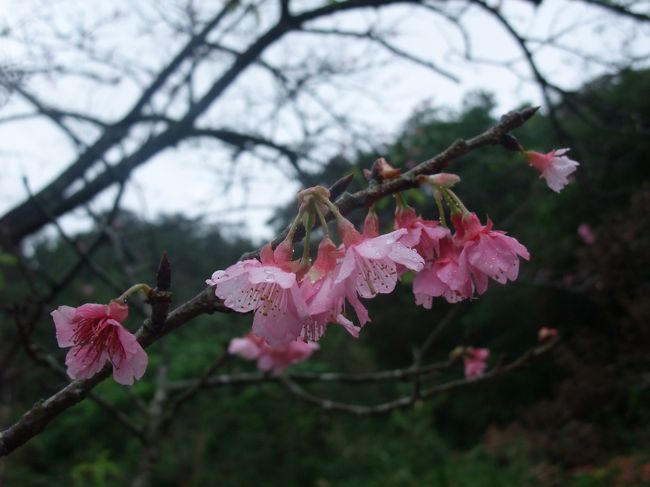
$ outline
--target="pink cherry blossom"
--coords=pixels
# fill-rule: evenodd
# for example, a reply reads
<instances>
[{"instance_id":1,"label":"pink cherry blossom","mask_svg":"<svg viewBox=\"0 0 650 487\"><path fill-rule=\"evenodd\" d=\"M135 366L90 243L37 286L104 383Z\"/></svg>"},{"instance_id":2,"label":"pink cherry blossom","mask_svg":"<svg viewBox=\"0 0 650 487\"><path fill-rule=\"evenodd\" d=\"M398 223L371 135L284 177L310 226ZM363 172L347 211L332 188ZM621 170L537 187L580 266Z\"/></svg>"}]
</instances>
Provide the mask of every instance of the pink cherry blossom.
<instances>
[{"instance_id":1,"label":"pink cherry blossom","mask_svg":"<svg viewBox=\"0 0 650 487\"><path fill-rule=\"evenodd\" d=\"M590 225L586 223L583 223L578 226L577 231L578 234L586 245L593 245L596 240L596 236L592 229Z\"/></svg>"},{"instance_id":2,"label":"pink cherry blossom","mask_svg":"<svg viewBox=\"0 0 650 487\"><path fill-rule=\"evenodd\" d=\"M396 265L400 264L411 270L418 271L424 267L424 261L418 253L398 241L406 234L408 230L400 229L384 235L369 238L359 233L349 221L344 220L339 223L339 231L345 246L345 254L334 282L337 285L348 280L352 282L357 293L364 298L371 298L380 293L384 294L392 292L396 286L398 274Z\"/></svg>"},{"instance_id":3,"label":"pink cherry blossom","mask_svg":"<svg viewBox=\"0 0 650 487\"><path fill-rule=\"evenodd\" d=\"M290 260L291 251L287 249L287 245L280 244L274 252L269 245L263 249L260 256L261 260L253 259L238 262L224 270L217 271L205 282L214 287L215 295L224 300L224 305L236 311L244 313L251 311L255 312L252 330L256 334L267 339L271 345L279 345L296 339L309 320L309 312L298 286L296 274L292 270L292 264Z\"/></svg>"},{"instance_id":4,"label":"pink cherry blossom","mask_svg":"<svg viewBox=\"0 0 650 487\"><path fill-rule=\"evenodd\" d=\"M432 307L432 297L443 297L450 303L455 303L465 299L471 298L474 292L474 286L469 268L465 259L460 259L461 249L454 244L450 237L439 241L439 253L437 258L427 261L424 269L417 273L413 282L413 290L417 304L429 309Z\"/></svg>"},{"instance_id":5,"label":"pink cherry blossom","mask_svg":"<svg viewBox=\"0 0 650 487\"><path fill-rule=\"evenodd\" d=\"M125 320L128 314L128 306L116 301L111 301L110 305L94 304L85 304L77 308L61 306L51 313L56 329L56 337L60 348L72 347L66 355L67 374L74 379L88 379L101 370L107 361L113 365L113 380L124 385L132 385L134 380L142 378L147 366L148 357L134 335L124 328L121 322Z\"/></svg>"},{"instance_id":6,"label":"pink cherry blossom","mask_svg":"<svg viewBox=\"0 0 650 487\"><path fill-rule=\"evenodd\" d=\"M358 298L353 286L346 282L335 284L334 279L337 267L337 263L343 253L343 249L338 249L330 239L326 237L320 243L316 260L300 286L301 292L307 303L311 319L310 323L303 328L303 336L311 340L319 340L324 333L328 323L335 323L341 325L354 337L358 337L360 328L350 321L344 314L346 297L355 310L362 326L369 320L367 311Z\"/></svg>"},{"instance_id":7,"label":"pink cherry blossom","mask_svg":"<svg viewBox=\"0 0 650 487\"><path fill-rule=\"evenodd\" d=\"M465 261L473 275L477 292L481 295L487 288L488 277L504 285L508 280L513 281L517 278L519 270L519 257L529 260L530 256L528 250L514 238L507 236L505 232L492 230L493 223L488 219L487 225L483 226L475 213L453 215L452 220L456 229L454 240L455 244L463 249L459 258L461 261Z\"/></svg>"},{"instance_id":8,"label":"pink cherry blossom","mask_svg":"<svg viewBox=\"0 0 650 487\"><path fill-rule=\"evenodd\" d=\"M248 333L243 338L234 338L229 342L228 351L231 355L237 355L246 360L257 360L262 353L264 348L268 346L263 338L258 337L252 333Z\"/></svg>"},{"instance_id":9,"label":"pink cherry blossom","mask_svg":"<svg viewBox=\"0 0 650 487\"><path fill-rule=\"evenodd\" d=\"M487 367L487 360L490 354L489 350L486 348L471 348L471 347L465 350L464 365L464 371L466 379L474 379L483 375Z\"/></svg>"},{"instance_id":10,"label":"pink cherry blossom","mask_svg":"<svg viewBox=\"0 0 650 487\"><path fill-rule=\"evenodd\" d=\"M396 212L395 219L395 225L396 229L404 229L408 232L400 238L399 242L410 248L414 249L426 260L430 260L439 254L439 242L444 239L450 236L449 230L441 225L436 221L423 219L416 214L414 209L409 207L405 209L400 209Z\"/></svg>"},{"instance_id":11,"label":"pink cherry blossom","mask_svg":"<svg viewBox=\"0 0 650 487\"><path fill-rule=\"evenodd\" d=\"M306 342L300 338L282 345L274 346L270 346L266 340L252 333L248 333L245 337L232 339L228 348L230 354L238 355L247 360L257 360L257 368L263 371L270 371L277 375L291 365L305 361L319 348L318 344L311 342Z\"/></svg>"},{"instance_id":12,"label":"pink cherry blossom","mask_svg":"<svg viewBox=\"0 0 650 487\"><path fill-rule=\"evenodd\" d=\"M568 176L575 172L579 163L569 158L565 154L571 149L566 148L554 150L546 154L533 151L529 151L525 152L529 164L541 172L540 177L545 179L549 188L558 193L569 183Z\"/></svg>"}]
</instances>

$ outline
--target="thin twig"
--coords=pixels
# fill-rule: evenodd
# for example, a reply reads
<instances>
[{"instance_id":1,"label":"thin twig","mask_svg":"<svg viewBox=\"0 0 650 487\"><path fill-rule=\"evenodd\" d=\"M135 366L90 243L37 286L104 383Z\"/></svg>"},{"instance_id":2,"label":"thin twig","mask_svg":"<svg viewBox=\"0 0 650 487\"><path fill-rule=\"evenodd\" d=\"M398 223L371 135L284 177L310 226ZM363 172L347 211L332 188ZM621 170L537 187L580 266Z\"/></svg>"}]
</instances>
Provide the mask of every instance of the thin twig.
<instances>
[{"instance_id":1,"label":"thin twig","mask_svg":"<svg viewBox=\"0 0 650 487\"><path fill-rule=\"evenodd\" d=\"M375 415L384 414L397 409L408 407L418 400L428 398L440 393L491 380L504 374L523 367L529 363L535 358L547 352L557 344L558 340L553 341L530 350L508 364L496 367L477 378L455 380L422 390L416 389L416 393L389 401L372 405L363 405L339 402L317 396L305 390L288 377L282 377L281 381L292 395L306 402L310 403L328 411L342 412L359 416Z\"/></svg>"}]
</instances>

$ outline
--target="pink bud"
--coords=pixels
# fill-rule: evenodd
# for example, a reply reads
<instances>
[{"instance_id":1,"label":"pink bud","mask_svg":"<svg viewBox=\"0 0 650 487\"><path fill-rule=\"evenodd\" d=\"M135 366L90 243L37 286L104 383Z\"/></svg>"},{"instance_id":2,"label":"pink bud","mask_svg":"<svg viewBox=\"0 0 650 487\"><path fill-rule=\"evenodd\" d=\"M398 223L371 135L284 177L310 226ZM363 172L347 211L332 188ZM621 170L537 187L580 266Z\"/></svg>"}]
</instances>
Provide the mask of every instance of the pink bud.
<instances>
[{"instance_id":1,"label":"pink bud","mask_svg":"<svg viewBox=\"0 0 650 487\"><path fill-rule=\"evenodd\" d=\"M438 186L448 187L448 188L452 187L456 184L462 180L458 175L450 173L446 173L442 172L437 174L426 176L421 176L417 178L420 183L420 178L422 178L424 182Z\"/></svg>"},{"instance_id":2,"label":"pink bud","mask_svg":"<svg viewBox=\"0 0 650 487\"><path fill-rule=\"evenodd\" d=\"M399 169L393 167L387 162L385 158L379 158L374 162L372 170L372 176L376 176L381 181L392 179L399 177L401 173Z\"/></svg>"},{"instance_id":3,"label":"pink bud","mask_svg":"<svg viewBox=\"0 0 650 487\"><path fill-rule=\"evenodd\" d=\"M549 340L558 336L558 330L554 328L544 327L543 327L539 330L538 334L538 338L539 342L543 342Z\"/></svg>"},{"instance_id":4,"label":"pink bud","mask_svg":"<svg viewBox=\"0 0 650 487\"><path fill-rule=\"evenodd\" d=\"M578 234L586 245L590 245L594 244L596 240L596 236L591 227L588 224L584 223L579 225L577 229Z\"/></svg>"},{"instance_id":5,"label":"pink bud","mask_svg":"<svg viewBox=\"0 0 650 487\"><path fill-rule=\"evenodd\" d=\"M487 360L490 354L489 350L486 348L475 348L469 347L465 350L464 367L465 375L467 379L474 379L482 376L487 368Z\"/></svg>"}]
</instances>

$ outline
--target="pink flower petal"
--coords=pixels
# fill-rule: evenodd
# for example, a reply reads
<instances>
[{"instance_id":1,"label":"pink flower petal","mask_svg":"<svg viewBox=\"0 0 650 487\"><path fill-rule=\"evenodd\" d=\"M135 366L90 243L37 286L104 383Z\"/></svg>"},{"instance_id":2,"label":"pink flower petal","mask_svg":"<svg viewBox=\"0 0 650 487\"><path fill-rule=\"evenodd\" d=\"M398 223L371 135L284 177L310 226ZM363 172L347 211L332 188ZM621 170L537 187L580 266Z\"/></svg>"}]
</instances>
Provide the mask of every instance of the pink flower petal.
<instances>
[{"instance_id":1,"label":"pink flower petal","mask_svg":"<svg viewBox=\"0 0 650 487\"><path fill-rule=\"evenodd\" d=\"M139 379L144 375L148 362L148 356L142 347L137 341L135 336L118 323L116 327L118 337L122 347L123 355L118 354L113 357L113 377L115 381L123 385L132 385L135 380Z\"/></svg>"},{"instance_id":2,"label":"pink flower petal","mask_svg":"<svg viewBox=\"0 0 650 487\"><path fill-rule=\"evenodd\" d=\"M59 306L58 308L50 313L54 321L56 330L56 337L59 347L70 347L74 345L73 339L74 329L72 322L76 313L76 308L68 306Z\"/></svg>"},{"instance_id":3,"label":"pink flower petal","mask_svg":"<svg viewBox=\"0 0 650 487\"><path fill-rule=\"evenodd\" d=\"M87 379L93 376L103 368L107 360L108 356L106 351L97 354L92 347L84 346L83 347L75 346L68 351L65 362L67 369L68 376L74 379Z\"/></svg>"}]
</instances>

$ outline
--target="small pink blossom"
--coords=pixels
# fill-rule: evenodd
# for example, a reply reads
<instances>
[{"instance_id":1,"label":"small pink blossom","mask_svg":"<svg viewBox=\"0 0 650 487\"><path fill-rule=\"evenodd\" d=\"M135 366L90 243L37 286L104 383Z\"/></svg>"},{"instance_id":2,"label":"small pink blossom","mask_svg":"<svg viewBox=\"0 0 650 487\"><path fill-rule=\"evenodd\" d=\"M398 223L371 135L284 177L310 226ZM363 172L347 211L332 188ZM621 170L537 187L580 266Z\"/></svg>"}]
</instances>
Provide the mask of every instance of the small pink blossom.
<instances>
[{"instance_id":1,"label":"small pink blossom","mask_svg":"<svg viewBox=\"0 0 650 487\"><path fill-rule=\"evenodd\" d=\"M362 326L369 321L367 310L359 300L353 287L348 282L334 283L338 261L344 252L339 248L327 237L320 242L316 260L300 286L300 290L307 304L311 319L309 323L304 327L302 336L310 340L319 340L324 333L328 323L335 323L341 325L355 338L359 335L360 327L354 325L344 314L346 298L355 310Z\"/></svg>"},{"instance_id":2,"label":"small pink blossom","mask_svg":"<svg viewBox=\"0 0 650 487\"><path fill-rule=\"evenodd\" d=\"M427 309L432 308L432 297L443 297L450 303L454 303L471 298L474 293L474 286L469 267L464 259L460 258L462 248L457 247L449 237L440 241L438 257L427 262L423 270L417 273L413 282L413 290L416 300L416 304L421 305Z\"/></svg>"},{"instance_id":3,"label":"small pink blossom","mask_svg":"<svg viewBox=\"0 0 650 487\"><path fill-rule=\"evenodd\" d=\"M252 333L248 333L243 338L233 338L230 342L228 348L228 353L232 355L237 355L246 360L255 360L259 358L264 348L268 346L263 338L258 337Z\"/></svg>"},{"instance_id":4,"label":"small pink blossom","mask_svg":"<svg viewBox=\"0 0 650 487\"><path fill-rule=\"evenodd\" d=\"M546 179L548 187L558 193L569 183L568 176L575 172L579 163L569 158L565 154L570 150L568 148L553 150L546 154L533 151L524 152L530 165L536 168L541 173L540 177Z\"/></svg>"},{"instance_id":5,"label":"small pink blossom","mask_svg":"<svg viewBox=\"0 0 650 487\"><path fill-rule=\"evenodd\" d=\"M107 361L113 365L113 380L124 385L132 385L134 380L142 378L147 366L148 357L134 335L124 328L121 322L125 320L128 314L128 306L116 301L111 301L110 305L94 304L85 304L77 308L61 306L51 313L56 329L56 336L58 344L61 348L72 347L66 355L67 374L74 379L88 379L101 370Z\"/></svg>"},{"instance_id":6,"label":"small pink blossom","mask_svg":"<svg viewBox=\"0 0 650 487\"><path fill-rule=\"evenodd\" d=\"M395 219L395 229L404 229L408 232L401 237L398 241L407 247L417 251L425 260L430 260L439 254L440 241L451 236L448 229L440 225L437 221L424 219L416 215L414 208L410 208L400 209L396 212Z\"/></svg>"},{"instance_id":7,"label":"small pink blossom","mask_svg":"<svg viewBox=\"0 0 650 487\"><path fill-rule=\"evenodd\" d=\"M400 229L384 235L369 238L359 233L349 221L345 220L339 223L339 231L345 246L345 255L342 261L334 285L350 279L354 284L354 288L362 298L371 298L380 293L384 294L392 292L396 286L398 274L397 269L398 264L415 271L421 270L425 262L419 254L398 241L406 234L408 230Z\"/></svg>"},{"instance_id":8,"label":"small pink blossom","mask_svg":"<svg viewBox=\"0 0 650 487\"><path fill-rule=\"evenodd\" d=\"M464 371L466 379L474 379L482 376L487 368L487 361L491 352L486 348L474 348L470 347L465 350L464 365Z\"/></svg>"},{"instance_id":9,"label":"small pink blossom","mask_svg":"<svg viewBox=\"0 0 650 487\"><path fill-rule=\"evenodd\" d=\"M290 260L291 251L286 244L280 244L274 252L268 244L261 252L260 260L252 259L238 262L224 270L217 271L205 282L214 287L215 295L224 300L224 305L236 311L244 313L254 311L253 332L259 336L267 339L272 346L290 342L300 336L302 329L309 321L309 312L298 286L296 274L292 270L293 264Z\"/></svg>"},{"instance_id":10,"label":"small pink blossom","mask_svg":"<svg viewBox=\"0 0 650 487\"><path fill-rule=\"evenodd\" d=\"M236 338L231 341L228 348L229 354L238 355L247 360L257 360L257 366L259 370L266 371L271 371L276 375L291 365L303 362L309 358L319 348L318 344L300 339L276 346L270 346L266 340L252 333L248 333L242 338Z\"/></svg>"},{"instance_id":11,"label":"small pink blossom","mask_svg":"<svg viewBox=\"0 0 650 487\"><path fill-rule=\"evenodd\" d=\"M455 244L463 249L460 256L461 261L465 260L474 278L477 293L482 294L487 289L488 277L504 285L508 280L513 281L517 278L519 270L519 257L529 260L530 256L528 250L514 238L507 236L505 232L492 230L492 222L488 219L487 225L483 226L475 213L453 214L452 219L456 232L454 238Z\"/></svg>"},{"instance_id":12,"label":"small pink blossom","mask_svg":"<svg viewBox=\"0 0 650 487\"><path fill-rule=\"evenodd\" d=\"M596 236L592 229L590 225L586 223L582 223L584 224L579 225L577 229L578 234L586 245L593 245L596 240Z\"/></svg>"}]
</instances>

